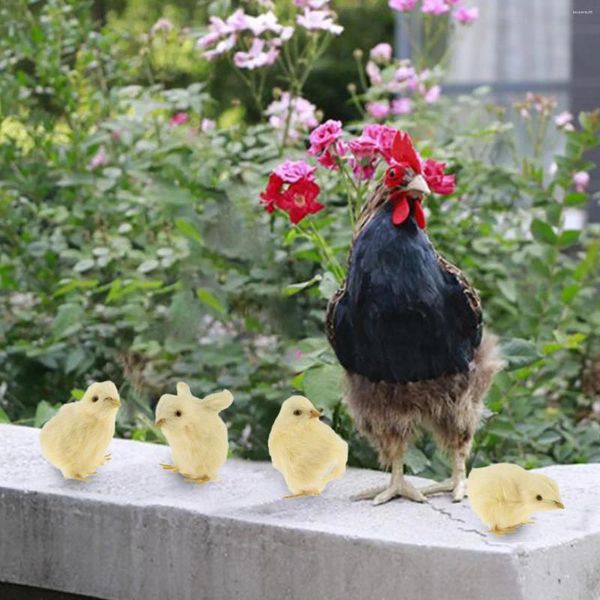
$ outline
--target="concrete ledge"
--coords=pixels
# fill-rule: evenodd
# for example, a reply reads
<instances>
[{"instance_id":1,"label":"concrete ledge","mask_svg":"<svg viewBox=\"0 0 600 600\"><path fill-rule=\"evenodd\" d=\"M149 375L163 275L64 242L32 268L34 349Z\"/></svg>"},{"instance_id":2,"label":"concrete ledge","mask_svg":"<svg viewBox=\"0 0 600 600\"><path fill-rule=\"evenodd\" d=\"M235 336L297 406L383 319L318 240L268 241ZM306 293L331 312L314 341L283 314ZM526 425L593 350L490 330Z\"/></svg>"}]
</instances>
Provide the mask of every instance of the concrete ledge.
<instances>
[{"instance_id":1,"label":"concrete ledge","mask_svg":"<svg viewBox=\"0 0 600 600\"><path fill-rule=\"evenodd\" d=\"M436 497L426 506L399 500L380 507L347 501L351 494L387 478L386 474L351 469L343 479L330 485L323 496L289 501L281 498L287 492L279 474L268 464L229 460L222 473L221 481L204 487L191 486L157 466L169 457L168 447L117 440L112 443L113 458L90 483L66 481L40 457L36 429L4 425L0 427L0 581L113 600L278 600L282 599L469 600L600 600L600 465L557 466L544 470L559 482L567 510L537 515L535 524L503 538L492 537L472 513L467 502L454 506L447 497Z\"/></svg>"}]
</instances>

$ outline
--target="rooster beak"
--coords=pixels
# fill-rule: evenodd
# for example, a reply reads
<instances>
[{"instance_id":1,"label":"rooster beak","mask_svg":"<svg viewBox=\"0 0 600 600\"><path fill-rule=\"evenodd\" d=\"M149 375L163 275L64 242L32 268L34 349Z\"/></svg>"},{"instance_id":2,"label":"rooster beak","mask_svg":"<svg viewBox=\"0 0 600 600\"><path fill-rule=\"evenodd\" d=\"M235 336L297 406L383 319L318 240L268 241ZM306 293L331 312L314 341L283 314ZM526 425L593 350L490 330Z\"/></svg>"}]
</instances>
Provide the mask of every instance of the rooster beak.
<instances>
[{"instance_id":1,"label":"rooster beak","mask_svg":"<svg viewBox=\"0 0 600 600\"><path fill-rule=\"evenodd\" d=\"M425 179L422 175L416 175L410 182L406 188L407 191L414 191L419 192L425 195L430 195L431 191Z\"/></svg>"},{"instance_id":2,"label":"rooster beak","mask_svg":"<svg viewBox=\"0 0 600 600\"><path fill-rule=\"evenodd\" d=\"M313 410L310 411L310 417L313 418L319 418L321 415L321 411L313 409Z\"/></svg>"}]
</instances>

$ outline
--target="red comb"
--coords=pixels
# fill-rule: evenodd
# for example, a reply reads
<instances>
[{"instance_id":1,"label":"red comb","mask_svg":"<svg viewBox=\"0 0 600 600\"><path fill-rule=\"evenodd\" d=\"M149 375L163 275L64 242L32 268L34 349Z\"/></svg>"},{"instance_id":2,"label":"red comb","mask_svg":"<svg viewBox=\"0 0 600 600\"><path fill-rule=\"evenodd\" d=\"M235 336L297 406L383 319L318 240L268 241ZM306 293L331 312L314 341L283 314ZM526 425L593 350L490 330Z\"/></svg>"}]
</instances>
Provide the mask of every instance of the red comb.
<instances>
[{"instance_id":1,"label":"red comb","mask_svg":"<svg viewBox=\"0 0 600 600\"><path fill-rule=\"evenodd\" d=\"M394 138L392 146L392 157L396 162L408 164L416 173L421 174L421 163L414 148L411 140L409 136L406 132L398 131Z\"/></svg>"}]
</instances>

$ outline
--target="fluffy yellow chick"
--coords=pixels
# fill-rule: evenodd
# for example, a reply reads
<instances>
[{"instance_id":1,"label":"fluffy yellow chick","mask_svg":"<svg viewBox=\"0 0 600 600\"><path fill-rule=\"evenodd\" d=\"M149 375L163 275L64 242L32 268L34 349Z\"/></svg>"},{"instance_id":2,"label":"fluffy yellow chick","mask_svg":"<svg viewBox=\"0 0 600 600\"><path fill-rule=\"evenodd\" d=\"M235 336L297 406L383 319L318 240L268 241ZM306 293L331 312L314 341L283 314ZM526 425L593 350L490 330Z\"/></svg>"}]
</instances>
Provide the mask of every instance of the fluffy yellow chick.
<instances>
[{"instance_id":1,"label":"fluffy yellow chick","mask_svg":"<svg viewBox=\"0 0 600 600\"><path fill-rule=\"evenodd\" d=\"M319 495L330 481L340 477L344 474L348 455L348 444L327 425L319 420L320 413L306 397L293 395L284 402L271 430L268 442L269 451L274 468L281 472L292 495L285 498L292 498L313 495Z\"/></svg>"},{"instance_id":2,"label":"fluffy yellow chick","mask_svg":"<svg viewBox=\"0 0 600 600\"><path fill-rule=\"evenodd\" d=\"M164 434L171 449L174 465L162 464L163 469L182 474L187 481L200 484L216 479L220 468L226 462L228 451L228 430L218 413L232 405L233 395L227 390L212 394L200 399L193 396L187 383L179 382L177 386L177 395L165 394L160 398L156 408L156 425Z\"/></svg>"},{"instance_id":3,"label":"fluffy yellow chick","mask_svg":"<svg viewBox=\"0 0 600 600\"><path fill-rule=\"evenodd\" d=\"M521 525L531 523L530 518L533 512L564 509L557 483L546 475L528 471L517 465L501 463L486 467L473 469L468 478L468 495L474 511L493 533L501 535L512 531Z\"/></svg>"},{"instance_id":4,"label":"fluffy yellow chick","mask_svg":"<svg viewBox=\"0 0 600 600\"><path fill-rule=\"evenodd\" d=\"M114 383L109 381L91 383L81 400L63 405L57 414L46 423L40 433L40 443L43 456L53 465L60 470L66 479L86 480L89 476L95 474L97 468L110 459L110 454L105 452L114 435L116 415L120 405L119 393Z\"/></svg>"}]
</instances>

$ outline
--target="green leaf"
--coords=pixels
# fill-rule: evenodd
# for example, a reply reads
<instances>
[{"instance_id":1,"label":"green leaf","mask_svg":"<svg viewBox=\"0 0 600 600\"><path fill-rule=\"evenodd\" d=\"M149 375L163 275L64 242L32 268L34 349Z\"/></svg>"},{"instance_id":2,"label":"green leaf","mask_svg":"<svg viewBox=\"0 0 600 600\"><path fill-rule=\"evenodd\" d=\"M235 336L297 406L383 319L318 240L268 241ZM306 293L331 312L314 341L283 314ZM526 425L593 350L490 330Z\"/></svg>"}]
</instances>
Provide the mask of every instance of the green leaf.
<instances>
[{"instance_id":1,"label":"green leaf","mask_svg":"<svg viewBox=\"0 0 600 600\"><path fill-rule=\"evenodd\" d=\"M322 276L318 274L311 279L306 281L288 285L283 290L283 296L290 296L294 295L307 288L308 288L321 281Z\"/></svg>"},{"instance_id":2,"label":"green leaf","mask_svg":"<svg viewBox=\"0 0 600 600\"><path fill-rule=\"evenodd\" d=\"M196 294L199 300L207 306L214 310L221 315L226 315L226 308L218 297L211 291L207 289L203 288L199 288L196 290Z\"/></svg>"},{"instance_id":3,"label":"green leaf","mask_svg":"<svg viewBox=\"0 0 600 600\"><path fill-rule=\"evenodd\" d=\"M328 271L324 273L323 278L319 286L319 290L322 297L326 299L331 298L338 288L339 284L334 275Z\"/></svg>"},{"instance_id":4,"label":"green leaf","mask_svg":"<svg viewBox=\"0 0 600 600\"><path fill-rule=\"evenodd\" d=\"M570 192L565 196L564 201L565 206L579 206L587 203L588 197L586 193L582 192Z\"/></svg>"},{"instance_id":5,"label":"green leaf","mask_svg":"<svg viewBox=\"0 0 600 600\"><path fill-rule=\"evenodd\" d=\"M192 223L187 220L183 218L177 218L174 222L176 228L184 235L190 239L198 243L202 243L203 238L197 228Z\"/></svg>"},{"instance_id":6,"label":"green leaf","mask_svg":"<svg viewBox=\"0 0 600 600\"><path fill-rule=\"evenodd\" d=\"M77 400L81 400L85 394L85 390L77 388L75 388L70 391L71 397Z\"/></svg>"},{"instance_id":7,"label":"green leaf","mask_svg":"<svg viewBox=\"0 0 600 600\"><path fill-rule=\"evenodd\" d=\"M534 219L531 225L531 232L535 239L539 241L551 244L555 244L557 240L557 237L554 231L550 225L544 222L539 219Z\"/></svg>"},{"instance_id":8,"label":"green leaf","mask_svg":"<svg viewBox=\"0 0 600 600\"><path fill-rule=\"evenodd\" d=\"M571 284L562 289L561 296L562 301L566 304L570 304L582 288L580 284Z\"/></svg>"},{"instance_id":9,"label":"green leaf","mask_svg":"<svg viewBox=\"0 0 600 600\"><path fill-rule=\"evenodd\" d=\"M52 325L52 331L55 338L60 339L68 336L74 333L81 327L84 314L82 306L75 303L68 303L60 306Z\"/></svg>"},{"instance_id":10,"label":"green leaf","mask_svg":"<svg viewBox=\"0 0 600 600\"><path fill-rule=\"evenodd\" d=\"M4 410L0 407L0 423L10 423L10 420L8 416Z\"/></svg>"},{"instance_id":11,"label":"green leaf","mask_svg":"<svg viewBox=\"0 0 600 600\"><path fill-rule=\"evenodd\" d=\"M342 379L343 371L341 367L337 365L324 365L311 368L305 372L304 379L304 394L318 407L333 408L342 400Z\"/></svg>"},{"instance_id":12,"label":"green leaf","mask_svg":"<svg viewBox=\"0 0 600 600\"><path fill-rule=\"evenodd\" d=\"M497 282L497 286L500 291L509 301L514 303L517 298L517 292L516 287L514 281L506 279L508 280L500 280Z\"/></svg>"},{"instance_id":13,"label":"green leaf","mask_svg":"<svg viewBox=\"0 0 600 600\"><path fill-rule=\"evenodd\" d=\"M61 404L53 405L46 401L42 400L37 404L34 420L34 427L41 427L56 414L60 408Z\"/></svg>"},{"instance_id":14,"label":"green leaf","mask_svg":"<svg viewBox=\"0 0 600 600\"><path fill-rule=\"evenodd\" d=\"M83 272L88 270L94 267L95 263L94 259L90 258L86 258L79 261L74 265L73 270L77 272Z\"/></svg>"},{"instance_id":15,"label":"green leaf","mask_svg":"<svg viewBox=\"0 0 600 600\"><path fill-rule=\"evenodd\" d=\"M147 259L140 264L137 270L141 273L147 273L152 271L159 267L159 261L155 259Z\"/></svg>"},{"instance_id":16,"label":"green leaf","mask_svg":"<svg viewBox=\"0 0 600 600\"><path fill-rule=\"evenodd\" d=\"M420 450L414 446L410 445L407 450L404 456L405 463L411 470L413 474L417 474L424 470L428 466L430 465L430 462L426 455Z\"/></svg>"},{"instance_id":17,"label":"green leaf","mask_svg":"<svg viewBox=\"0 0 600 600\"><path fill-rule=\"evenodd\" d=\"M561 233L559 237L558 242L561 247L566 247L576 243L579 239L581 232L578 230L566 230Z\"/></svg>"},{"instance_id":18,"label":"green leaf","mask_svg":"<svg viewBox=\"0 0 600 600\"><path fill-rule=\"evenodd\" d=\"M540 358L540 355L535 344L532 342L524 339L514 338L507 341L502 344L502 350L505 357L508 361L510 370L515 369L531 364Z\"/></svg>"},{"instance_id":19,"label":"green leaf","mask_svg":"<svg viewBox=\"0 0 600 600\"><path fill-rule=\"evenodd\" d=\"M70 373L77 370L77 369L86 358L86 352L80 347L78 347L68 353L65 365L65 369L66 373Z\"/></svg>"}]
</instances>

